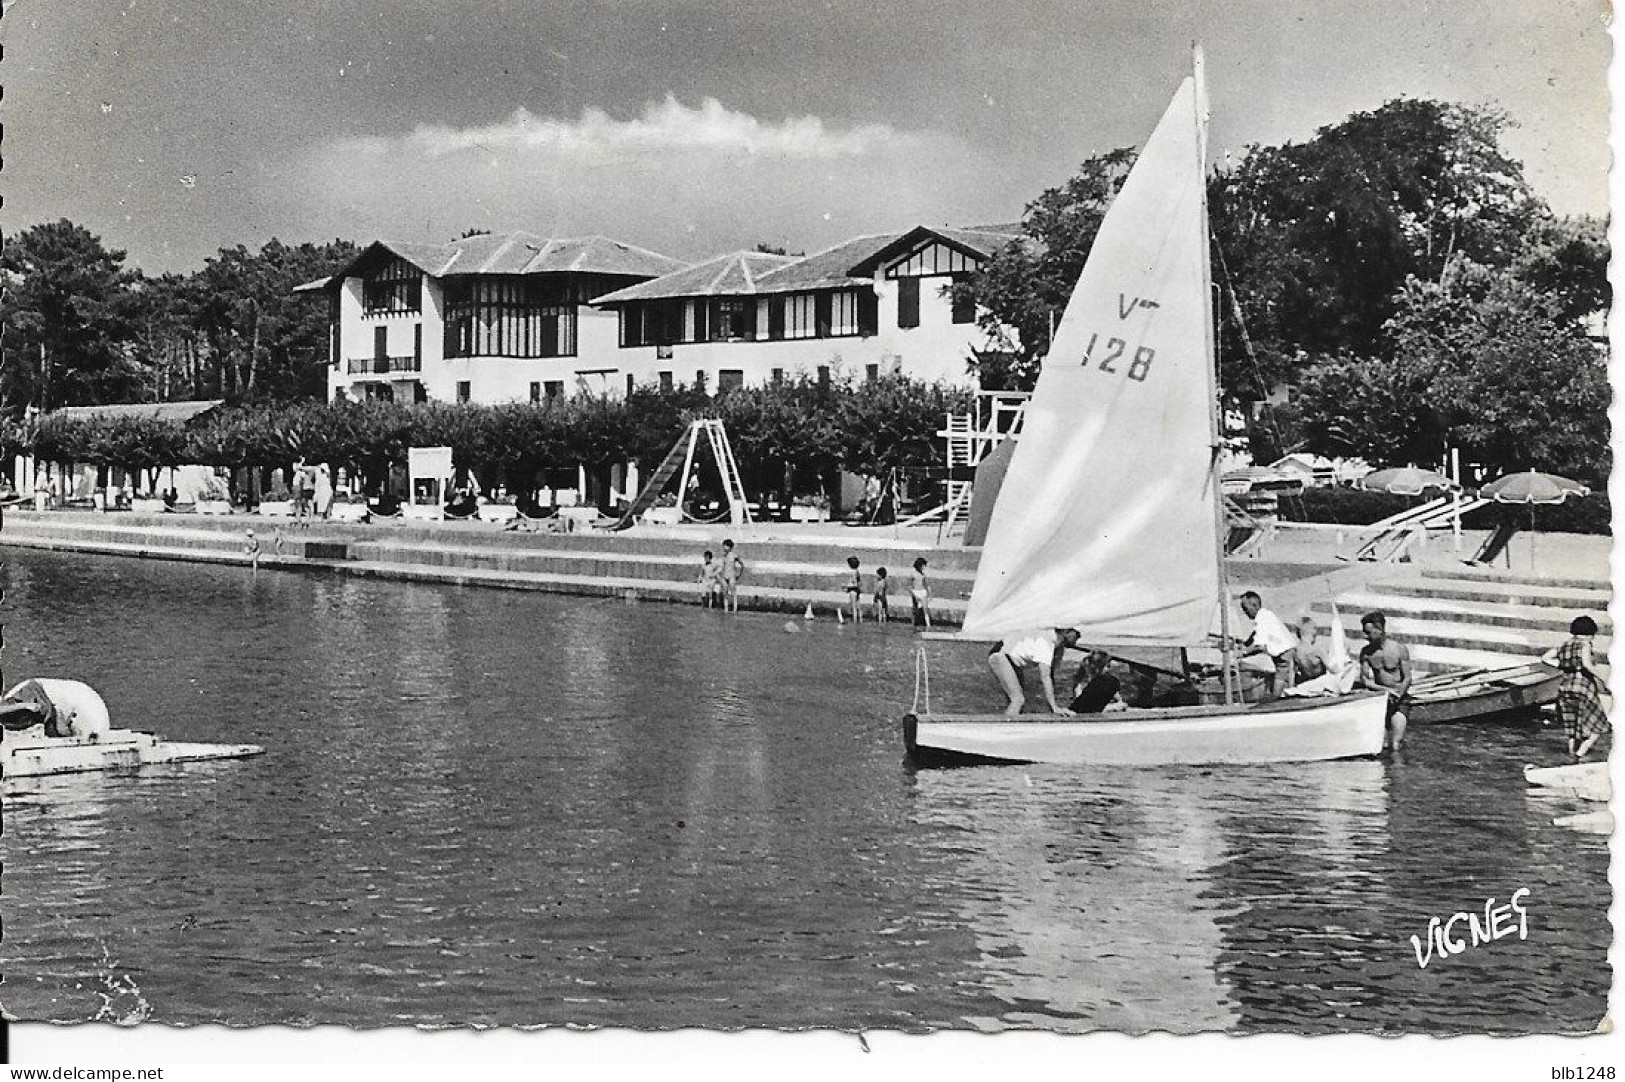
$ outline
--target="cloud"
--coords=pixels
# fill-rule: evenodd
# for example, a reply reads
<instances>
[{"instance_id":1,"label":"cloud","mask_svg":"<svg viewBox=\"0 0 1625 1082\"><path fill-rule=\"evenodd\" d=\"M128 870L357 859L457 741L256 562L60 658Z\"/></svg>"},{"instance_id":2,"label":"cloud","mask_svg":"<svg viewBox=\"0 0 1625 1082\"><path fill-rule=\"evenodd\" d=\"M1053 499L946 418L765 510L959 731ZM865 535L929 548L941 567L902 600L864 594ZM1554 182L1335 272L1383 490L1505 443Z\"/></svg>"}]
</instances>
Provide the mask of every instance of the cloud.
<instances>
[{"instance_id":1,"label":"cloud","mask_svg":"<svg viewBox=\"0 0 1625 1082\"><path fill-rule=\"evenodd\" d=\"M885 124L868 124L841 130L832 129L817 117L792 117L772 124L742 112L730 110L713 98L705 98L697 108L690 108L668 95L663 102L648 104L639 118L618 121L596 107L585 109L577 121L538 117L522 106L500 123L466 128L422 125L402 140L404 146L437 158L475 149L489 153L545 151L586 160L687 151L725 152L785 159L826 159L861 156L907 138ZM376 151L388 141L366 140L367 149Z\"/></svg>"},{"instance_id":2,"label":"cloud","mask_svg":"<svg viewBox=\"0 0 1625 1082\"><path fill-rule=\"evenodd\" d=\"M812 116L766 121L709 99L692 108L670 97L647 105L635 119L619 120L591 107L572 120L536 116L522 107L497 123L464 127L426 124L404 134L347 138L315 146L261 182L264 198L318 226L318 232L359 240L445 241L467 228L522 229L553 236L600 233L684 258L699 258L765 241L811 251L861 233L889 231L917 224L956 224L1013 219L1037 188L1029 177L1012 176L1013 163L945 132L900 129L888 124L839 124Z\"/></svg>"}]
</instances>

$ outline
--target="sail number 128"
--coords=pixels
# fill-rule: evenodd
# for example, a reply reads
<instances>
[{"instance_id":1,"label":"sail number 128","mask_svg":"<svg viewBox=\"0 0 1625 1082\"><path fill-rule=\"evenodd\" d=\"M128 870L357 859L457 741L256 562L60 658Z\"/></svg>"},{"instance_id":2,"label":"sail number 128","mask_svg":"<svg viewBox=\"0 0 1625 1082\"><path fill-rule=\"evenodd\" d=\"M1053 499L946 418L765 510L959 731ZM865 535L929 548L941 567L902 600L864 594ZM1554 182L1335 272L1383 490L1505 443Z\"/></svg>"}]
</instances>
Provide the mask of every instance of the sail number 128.
<instances>
[{"instance_id":1,"label":"sail number 128","mask_svg":"<svg viewBox=\"0 0 1625 1082\"><path fill-rule=\"evenodd\" d=\"M1147 346L1137 346L1131 352L1125 339L1118 337L1109 337L1101 344L1099 333L1092 333L1082 356L1082 365L1086 367L1093 365L1103 372L1110 374L1123 374L1133 381L1144 382L1155 358L1155 350ZM1097 359L1097 346L1101 350Z\"/></svg>"}]
</instances>

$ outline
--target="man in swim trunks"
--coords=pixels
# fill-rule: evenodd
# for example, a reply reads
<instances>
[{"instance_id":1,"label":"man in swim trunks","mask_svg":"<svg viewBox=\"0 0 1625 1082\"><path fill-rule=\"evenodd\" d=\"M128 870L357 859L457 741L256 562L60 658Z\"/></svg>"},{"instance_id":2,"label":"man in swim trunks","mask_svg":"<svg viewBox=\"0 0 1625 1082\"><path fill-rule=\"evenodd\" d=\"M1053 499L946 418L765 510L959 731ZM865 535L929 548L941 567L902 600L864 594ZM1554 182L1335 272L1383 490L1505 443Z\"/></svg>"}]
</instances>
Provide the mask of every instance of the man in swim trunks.
<instances>
[{"instance_id":1,"label":"man in swim trunks","mask_svg":"<svg viewBox=\"0 0 1625 1082\"><path fill-rule=\"evenodd\" d=\"M1361 626L1368 643L1360 653L1361 683L1366 688L1386 691L1388 695L1387 736L1388 748L1398 751L1407 725L1408 691L1412 681L1411 663L1407 647L1386 637L1386 616L1378 610L1362 617Z\"/></svg>"},{"instance_id":2,"label":"man in swim trunks","mask_svg":"<svg viewBox=\"0 0 1625 1082\"><path fill-rule=\"evenodd\" d=\"M82 737L97 741L111 729L107 708L100 695L87 685L79 681L48 678L24 680L0 698L0 725L9 730L21 730L43 723L46 735L54 737Z\"/></svg>"},{"instance_id":3,"label":"man in swim trunks","mask_svg":"<svg viewBox=\"0 0 1625 1082\"><path fill-rule=\"evenodd\" d=\"M1023 668L1036 665L1044 697L1051 713L1071 717L1073 710L1058 705L1055 696L1053 674L1066 650L1076 646L1080 634L1075 628L1043 629L1026 633L995 643L988 656L988 663L1009 701L1004 713L1008 716L1020 715L1025 703L1020 674Z\"/></svg>"}]
</instances>

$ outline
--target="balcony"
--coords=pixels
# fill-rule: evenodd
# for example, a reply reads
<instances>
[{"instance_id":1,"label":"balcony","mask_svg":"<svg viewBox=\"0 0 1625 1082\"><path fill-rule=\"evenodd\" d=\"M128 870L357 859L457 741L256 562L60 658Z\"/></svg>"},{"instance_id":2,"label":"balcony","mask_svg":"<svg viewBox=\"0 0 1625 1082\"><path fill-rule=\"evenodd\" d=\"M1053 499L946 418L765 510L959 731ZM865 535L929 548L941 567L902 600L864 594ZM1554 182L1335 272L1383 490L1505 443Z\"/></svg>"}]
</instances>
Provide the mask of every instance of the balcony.
<instances>
[{"instance_id":1,"label":"balcony","mask_svg":"<svg viewBox=\"0 0 1625 1082\"><path fill-rule=\"evenodd\" d=\"M352 375L363 374L384 374L402 372L417 372L421 370L421 358L413 356L389 356L379 357L350 358L347 362L347 372Z\"/></svg>"}]
</instances>

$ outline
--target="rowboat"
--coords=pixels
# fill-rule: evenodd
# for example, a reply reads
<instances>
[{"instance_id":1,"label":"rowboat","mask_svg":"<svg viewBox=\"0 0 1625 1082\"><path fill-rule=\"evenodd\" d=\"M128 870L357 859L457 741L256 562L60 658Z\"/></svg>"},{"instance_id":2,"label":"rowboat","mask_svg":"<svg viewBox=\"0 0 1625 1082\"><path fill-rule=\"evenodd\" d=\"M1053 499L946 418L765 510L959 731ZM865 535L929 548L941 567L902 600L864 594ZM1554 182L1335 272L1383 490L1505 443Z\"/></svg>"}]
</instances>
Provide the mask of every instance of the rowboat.
<instances>
[{"instance_id":1,"label":"rowboat","mask_svg":"<svg viewBox=\"0 0 1625 1082\"><path fill-rule=\"evenodd\" d=\"M218 744L169 741L150 733L115 728L96 740L80 737L48 737L37 727L17 733L7 732L0 746L0 771L5 779L136 768L151 765L219 759L244 758L264 753L263 747L251 744Z\"/></svg>"},{"instance_id":2,"label":"rowboat","mask_svg":"<svg viewBox=\"0 0 1625 1082\"><path fill-rule=\"evenodd\" d=\"M1023 639L1037 630L1071 628L1096 648L1183 648L1207 642L1216 618L1225 648L1222 704L1136 709L1083 718L1035 715L933 714L919 703L903 720L904 745L918 764L1039 762L1132 765L1275 763L1375 756L1384 748L1386 695L1366 692L1261 704L1238 701L1229 631L1229 590L1223 559L1218 376L1215 360L1206 186L1206 109L1199 54L1192 77L1185 78L1104 216L1040 372L993 503L960 638L975 641Z\"/></svg>"},{"instance_id":3,"label":"rowboat","mask_svg":"<svg viewBox=\"0 0 1625 1082\"><path fill-rule=\"evenodd\" d=\"M1611 798L1612 790L1608 763L1599 761L1544 768L1528 765L1524 769L1525 779L1531 787L1550 791L1557 795L1573 796L1580 799L1607 803Z\"/></svg>"},{"instance_id":4,"label":"rowboat","mask_svg":"<svg viewBox=\"0 0 1625 1082\"><path fill-rule=\"evenodd\" d=\"M1537 708L1555 700L1563 673L1538 661L1495 669L1479 669L1442 673L1415 680L1409 690L1410 707L1406 715L1411 722L1424 724L1493 719L1511 720L1532 714Z\"/></svg>"}]
</instances>

